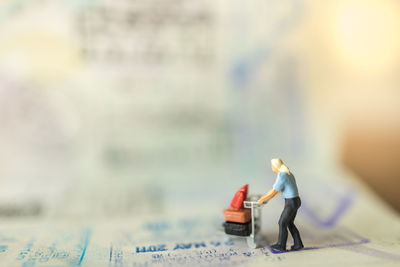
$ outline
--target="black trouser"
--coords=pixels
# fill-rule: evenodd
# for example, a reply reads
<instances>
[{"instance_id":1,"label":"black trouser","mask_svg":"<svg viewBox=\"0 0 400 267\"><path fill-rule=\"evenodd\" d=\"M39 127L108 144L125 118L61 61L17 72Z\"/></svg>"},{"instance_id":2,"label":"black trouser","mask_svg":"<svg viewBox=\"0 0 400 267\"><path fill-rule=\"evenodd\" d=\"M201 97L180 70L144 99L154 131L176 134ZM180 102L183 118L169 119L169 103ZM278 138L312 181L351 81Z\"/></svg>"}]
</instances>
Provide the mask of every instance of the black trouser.
<instances>
[{"instance_id":1,"label":"black trouser","mask_svg":"<svg viewBox=\"0 0 400 267\"><path fill-rule=\"evenodd\" d=\"M301 205L301 201L299 197L294 197L296 198L285 199L285 206L279 220L279 235L278 244L286 249L286 245L288 234L288 228L294 240L294 246L302 246L302 242L299 231L294 224L294 222L298 209Z\"/></svg>"}]
</instances>

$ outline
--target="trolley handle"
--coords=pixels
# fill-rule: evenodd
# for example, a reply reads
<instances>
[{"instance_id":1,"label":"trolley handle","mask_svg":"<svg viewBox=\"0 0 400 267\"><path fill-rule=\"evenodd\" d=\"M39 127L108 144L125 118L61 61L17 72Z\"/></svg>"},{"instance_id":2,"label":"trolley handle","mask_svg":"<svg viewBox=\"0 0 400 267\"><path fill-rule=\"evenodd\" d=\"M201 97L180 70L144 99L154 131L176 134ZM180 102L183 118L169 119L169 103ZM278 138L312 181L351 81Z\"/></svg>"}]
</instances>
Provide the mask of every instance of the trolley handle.
<instances>
[{"instance_id":1,"label":"trolley handle","mask_svg":"<svg viewBox=\"0 0 400 267\"><path fill-rule=\"evenodd\" d=\"M260 204L256 201L245 201L243 202L244 204L244 208L250 208L254 207L258 208L262 207L267 203L265 202L262 204Z\"/></svg>"},{"instance_id":2,"label":"trolley handle","mask_svg":"<svg viewBox=\"0 0 400 267\"><path fill-rule=\"evenodd\" d=\"M259 204L258 201L258 199L262 197L261 195L251 195L244 201L243 202L245 208L250 208L255 207L259 208L264 206L268 201L264 202L263 204Z\"/></svg>"}]
</instances>

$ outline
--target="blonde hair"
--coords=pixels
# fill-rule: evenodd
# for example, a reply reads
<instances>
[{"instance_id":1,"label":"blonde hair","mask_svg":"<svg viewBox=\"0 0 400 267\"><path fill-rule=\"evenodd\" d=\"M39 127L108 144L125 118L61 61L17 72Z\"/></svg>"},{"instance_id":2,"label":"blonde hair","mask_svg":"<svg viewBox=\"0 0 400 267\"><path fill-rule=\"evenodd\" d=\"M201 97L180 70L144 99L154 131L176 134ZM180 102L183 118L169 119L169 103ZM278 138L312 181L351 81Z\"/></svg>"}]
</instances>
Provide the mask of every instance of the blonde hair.
<instances>
[{"instance_id":1,"label":"blonde hair","mask_svg":"<svg viewBox=\"0 0 400 267\"><path fill-rule=\"evenodd\" d=\"M280 158L275 158L271 160L271 164L277 169L280 171L278 172L285 172L289 174L290 174L290 170L289 169L283 162Z\"/></svg>"}]
</instances>

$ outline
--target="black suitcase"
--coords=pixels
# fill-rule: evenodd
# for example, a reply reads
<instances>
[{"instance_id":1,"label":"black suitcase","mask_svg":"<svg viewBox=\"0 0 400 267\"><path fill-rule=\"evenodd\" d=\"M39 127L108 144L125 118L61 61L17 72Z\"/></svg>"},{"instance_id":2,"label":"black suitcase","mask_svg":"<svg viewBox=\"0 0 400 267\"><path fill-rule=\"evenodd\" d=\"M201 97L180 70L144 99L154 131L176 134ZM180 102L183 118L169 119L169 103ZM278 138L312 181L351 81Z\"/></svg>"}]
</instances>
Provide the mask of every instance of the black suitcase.
<instances>
[{"instance_id":1,"label":"black suitcase","mask_svg":"<svg viewBox=\"0 0 400 267\"><path fill-rule=\"evenodd\" d=\"M227 221L223 224L226 235L227 234L239 236L248 236L250 235L252 230L251 227L251 221L250 221L246 223L228 222Z\"/></svg>"}]
</instances>

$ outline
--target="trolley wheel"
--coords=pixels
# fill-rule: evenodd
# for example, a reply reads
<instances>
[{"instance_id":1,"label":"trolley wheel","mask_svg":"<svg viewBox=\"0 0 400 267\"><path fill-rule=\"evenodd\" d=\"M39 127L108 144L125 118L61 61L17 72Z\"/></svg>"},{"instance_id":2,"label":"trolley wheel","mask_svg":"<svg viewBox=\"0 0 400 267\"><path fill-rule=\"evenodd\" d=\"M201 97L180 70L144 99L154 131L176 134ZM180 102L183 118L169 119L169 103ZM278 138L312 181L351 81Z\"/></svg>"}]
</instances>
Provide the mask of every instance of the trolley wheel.
<instances>
[{"instance_id":1,"label":"trolley wheel","mask_svg":"<svg viewBox=\"0 0 400 267\"><path fill-rule=\"evenodd\" d=\"M253 248L251 249L255 249L257 246L255 242L254 243L254 238L250 236L248 238L247 236L247 241L248 247Z\"/></svg>"}]
</instances>

